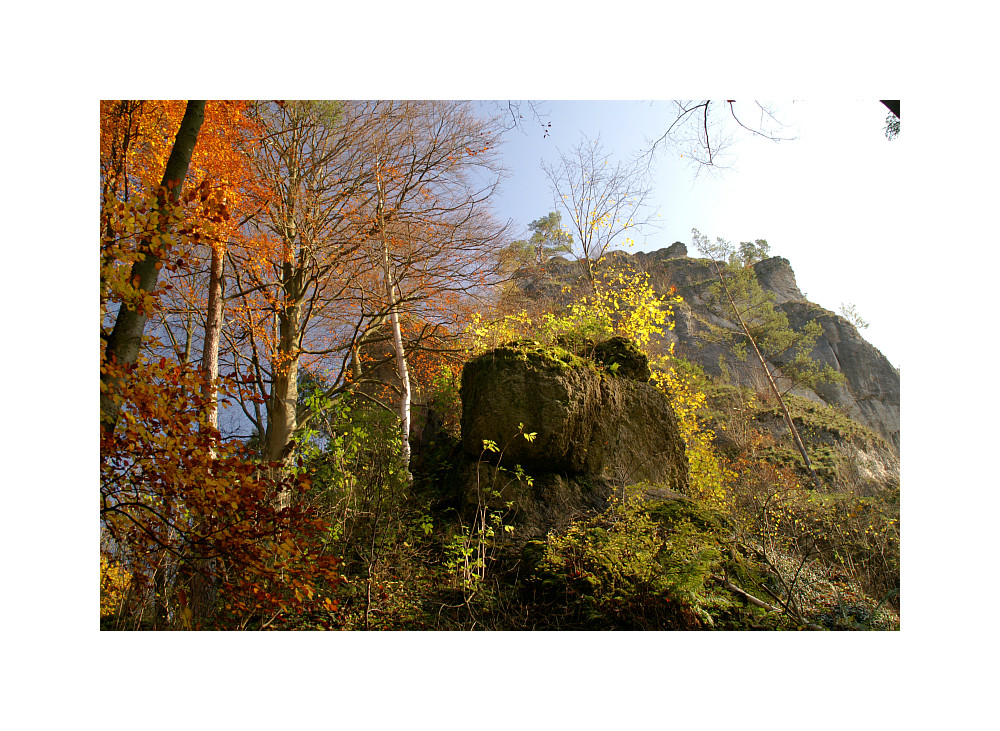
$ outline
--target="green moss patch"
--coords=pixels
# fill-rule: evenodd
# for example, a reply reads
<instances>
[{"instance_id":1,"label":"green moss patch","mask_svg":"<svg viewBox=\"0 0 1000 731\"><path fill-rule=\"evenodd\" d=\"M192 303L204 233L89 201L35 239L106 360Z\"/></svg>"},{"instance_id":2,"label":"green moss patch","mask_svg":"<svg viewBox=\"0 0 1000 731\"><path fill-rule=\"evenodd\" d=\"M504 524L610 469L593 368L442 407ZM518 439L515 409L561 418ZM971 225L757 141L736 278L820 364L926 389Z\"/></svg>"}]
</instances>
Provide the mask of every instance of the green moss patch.
<instances>
[{"instance_id":1,"label":"green moss patch","mask_svg":"<svg viewBox=\"0 0 1000 731\"><path fill-rule=\"evenodd\" d=\"M549 369L564 370L570 368L588 368L596 371L595 363L582 357L557 344L545 345L537 341L528 339L521 339L506 343L479 358L488 358L498 361L520 362L526 364L530 367L544 370Z\"/></svg>"}]
</instances>

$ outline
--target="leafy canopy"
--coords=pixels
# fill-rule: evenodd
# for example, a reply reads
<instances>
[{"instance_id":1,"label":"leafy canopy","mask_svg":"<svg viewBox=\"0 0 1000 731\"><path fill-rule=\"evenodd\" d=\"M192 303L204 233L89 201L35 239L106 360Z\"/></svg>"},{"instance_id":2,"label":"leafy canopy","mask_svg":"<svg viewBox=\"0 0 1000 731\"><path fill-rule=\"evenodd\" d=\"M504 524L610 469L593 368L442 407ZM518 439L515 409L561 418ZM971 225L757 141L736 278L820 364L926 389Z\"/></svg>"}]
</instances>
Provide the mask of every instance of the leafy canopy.
<instances>
[{"instance_id":1,"label":"leafy canopy","mask_svg":"<svg viewBox=\"0 0 1000 731\"><path fill-rule=\"evenodd\" d=\"M573 236L562 228L561 213L554 211L530 223L528 227L532 234L528 239L516 240L511 244L510 250L515 262L521 265L533 264L542 265L552 256L572 252Z\"/></svg>"}]
</instances>

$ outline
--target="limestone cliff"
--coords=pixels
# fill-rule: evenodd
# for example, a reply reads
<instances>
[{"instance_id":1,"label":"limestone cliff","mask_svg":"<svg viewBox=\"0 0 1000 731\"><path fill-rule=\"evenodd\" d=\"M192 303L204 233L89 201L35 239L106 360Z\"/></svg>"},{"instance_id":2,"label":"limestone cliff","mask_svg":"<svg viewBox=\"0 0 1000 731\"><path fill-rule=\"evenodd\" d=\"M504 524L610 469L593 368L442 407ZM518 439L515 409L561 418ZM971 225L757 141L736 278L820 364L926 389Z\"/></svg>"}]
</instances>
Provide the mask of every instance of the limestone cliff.
<instances>
[{"instance_id":1,"label":"limestone cliff","mask_svg":"<svg viewBox=\"0 0 1000 731\"><path fill-rule=\"evenodd\" d=\"M899 428L900 396L899 373L883 355L862 337L854 326L842 317L808 301L799 288L790 263L782 257L773 257L755 264L755 271L764 290L773 293L776 307L785 312L793 328L800 329L810 320L818 320L824 331L811 355L844 375L844 383L836 385L821 385L814 389L794 389L793 393L823 404L841 408L852 418L882 435L898 453L900 440ZM733 331L738 327L721 311L715 311L709 306L708 289L716 279L710 260L688 257L685 245L679 242L665 249L632 254L622 251L611 252L611 261L629 261L649 274L650 282L658 293L665 295L673 286L685 301L675 312L676 328L668 333L667 340L674 342L676 353L698 364L714 376L722 373L721 360L731 378L753 385L756 375L751 365L737 361L729 347L714 336L719 329ZM582 283L581 271L577 264L555 256L542 269L522 278L522 289L530 296L559 302L567 297L562 291L564 285Z\"/></svg>"}]
</instances>

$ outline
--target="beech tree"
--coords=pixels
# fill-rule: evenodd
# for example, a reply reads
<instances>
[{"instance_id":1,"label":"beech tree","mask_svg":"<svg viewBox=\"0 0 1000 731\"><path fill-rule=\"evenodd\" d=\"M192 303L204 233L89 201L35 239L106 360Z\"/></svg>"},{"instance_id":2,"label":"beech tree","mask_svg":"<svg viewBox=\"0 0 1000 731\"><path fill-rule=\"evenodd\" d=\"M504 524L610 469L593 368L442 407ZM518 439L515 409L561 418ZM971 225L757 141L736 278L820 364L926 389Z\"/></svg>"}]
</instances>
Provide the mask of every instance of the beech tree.
<instances>
[{"instance_id":1,"label":"beech tree","mask_svg":"<svg viewBox=\"0 0 1000 731\"><path fill-rule=\"evenodd\" d=\"M376 255L381 257L386 306L388 310L389 321L396 360L397 372L401 387L399 413L401 428L402 455L404 463L408 468L410 458L410 448L409 441L411 417L411 383L407 365L406 353L400 328L398 278L394 271L390 257L389 240L386 230L386 194L383 176L381 154L376 149L376 212L375 229L380 251Z\"/></svg>"},{"instance_id":2,"label":"beech tree","mask_svg":"<svg viewBox=\"0 0 1000 731\"><path fill-rule=\"evenodd\" d=\"M212 200L226 215L201 231L200 241L184 254L188 266L181 270L167 272L168 288L159 299L159 322L153 333L169 338L172 353L182 362L190 362L194 349L200 349L200 364L209 390L219 377L219 352L222 341L225 305L224 276L227 249L237 245L245 249L252 248L254 242L245 240L243 224L258 211L267 194L256 179L251 163L253 152L263 134L261 126L251 117L253 103L244 101L209 101L206 107L206 117L188 175L194 183L207 182ZM213 398L209 416L214 427L218 427L218 402ZM164 354L154 344L150 353Z\"/></svg>"},{"instance_id":3,"label":"beech tree","mask_svg":"<svg viewBox=\"0 0 1000 731\"><path fill-rule=\"evenodd\" d=\"M594 266L615 243L634 244L630 235L648 225L655 215L655 210L647 209L653 192L647 166L640 161L611 163L611 154L605 151L599 139L592 141L583 138L569 153L560 153L558 163L541 165L553 192L555 206L567 214L574 241L575 253L584 266L588 279L594 283Z\"/></svg>"},{"instance_id":4,"label":"beech tree","mask_svg":"<svg viewBox=\"0 0 1000 731\"><path fill-rule=\"evenodd\" d=\"M379 117L372 130L374 154L377 161L375 227L378 243L376 256L381 260L385 298L400 384L399 402L404 462L409 462L411 384L400 318L405 313L409 321L426 323L414 347L430 342L437 350L449 325L457 332L463 309L463 297L498 281L500 273L496 253L505 229L494 224L486 206L499 181L499 165L495 153L503 129L496 118L480 118L465 104L434 102L386 102L386 112Z\"/></svg>"},{"instance_id":5,"label":"beech tree","mask_svg":"<svg viewBox=\"0 0 1000 731\"><path fill-rule=\"evenodd\" d=\"M231 311L228 356L233 372L254 385L255 396L242 401L243 409L260 433L263 457L272 462L283 461L297 425L297 379L305 332L316 318L332 318L327 335L334 347L351 334L342 332L351 319L339 319L331 301L345 308L351 292L351 280L363 264L357 239L347 216L353 205L361 173L359 129L343 116L341 105L299 102L259 103L255 116L263 128L262 140L255 152L254 165L258 176L265 182L266 193L259 202L259 213L248 219L243 241L226 252L236 286L227 299L236 302Z\"/></svg>"},{"instance_id":6,"label":"beech tree","mask_svg":"<svg viewBox=\"0 0 1000 731\"><path fill-rule=\"evenodd\" d=\"M185 343L157 360L150 357L159 347L152 336L140 333L132 363L120 361L114 352L102 360L102 394L115 403L115 424L101 430L101 522L117 565L130 575L126 600L141 618L148 597L154 597L154 626L163 626L170 610L178 624L194 629L206 618L198 604L199 587L214 586L225 591L228 612L241 623L258 621L261 612L272 611L271 622L292 606L334 606L326 591L337 583L333 558L319 558L317 539L326 529L308 510L279 511L274 498L293 489L308 490L308 480L300 476L263 474L238 441L221 442L215 422L217 388L231 398L237 387L231 383L216 384L191 364L193 326L187 326ZM119 326L124 313L137 311L146 318L158 313L165 328L171 308L163 302L190 277L179 258L196 259L198 249L213 251L225 235L229 212L222 181L205 178L164 205L164 188L150 196L141 193L159 155L158 142L162 129L170 129L175 103L102 102L102 258L101 277L102 341L108 338L102 321L112 317ZM219 280L209 272L209 315L201 310L207 331L202 363L210 373L214 338L210 328L221 319L219 298L211 294ZM136 264L152 257L159 259L157 283L142 287L142 277L131 277ZM188 173L200 177L202 164L218 173L221 164L214 151L210 158L189 157ZM199 141L228 126L202 123ZM223 102L207 105L206 120L227 107ZM191 309L181 315L194 319Z\"/></svg>"},{"instance_id":7,"label":"beech tree","mask_svg":"<svg viewBox=\"0 0 1000 731\"><path fill-rule=\"evenodd\" d=\"M140 295L150 293L155 289L163 259L170 247L169 229L172 218L171 208L178 201L205 114L205 101L189 101L165 168L156 198L156 210L148 218L153 230L145 233L138 245L135 261L131 268L130 280ZM136 363L148 313L141 303L124 304L118 311L113 329L105 342L104 359L121 367ZM102 376L101 403L101 422L103 427L113 430L117 421L119 408L114 396L121 383L106 371Z\"/></svg>"},{"instance_id":8,"label":"beech tree","mask_svg":"<svg viewBox=\"0 0 1000 731\"><path fill-rule=\"evenodd\" d=\"M497 182L478 175L496 168L494 148L502 130L493 120L477 118L468 105L448 102L285 102L260 106L259 114L266 129L257 164L261 177L269 182L273 197L248 224L257 240L253 255L235 249L229 252L238 303L231 312L234 335L231 350L233 369L254 385L257 395L242 406L262 437L265 458L278 463L292 452L294 434L312 419L310 407L296 406L297 373L302 364L325 377L327 401L351 393L372 398L359 387L379 380L373 376L378 363L363 362L364 346L387 336L392 340L400 398L396 410L405 426L407 351L431 340L440 348L439 336L461 313L460 302L496 270L487 254L497 247L502 229L491 222L486 203ZM404 338L407 321L416 329Z\"/></svg>"}]
</instances>

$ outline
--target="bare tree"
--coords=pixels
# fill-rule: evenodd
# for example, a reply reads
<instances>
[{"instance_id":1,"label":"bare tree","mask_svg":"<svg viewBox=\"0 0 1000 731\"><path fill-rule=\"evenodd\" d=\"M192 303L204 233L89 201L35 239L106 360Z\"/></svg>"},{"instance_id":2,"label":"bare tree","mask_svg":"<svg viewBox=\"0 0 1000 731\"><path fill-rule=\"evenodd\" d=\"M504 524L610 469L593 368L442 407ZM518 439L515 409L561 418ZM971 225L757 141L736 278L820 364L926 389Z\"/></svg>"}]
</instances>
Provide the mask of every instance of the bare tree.
<instances>
[{"instance_id":1,"label":"bare tree","mask_svg":"<svg viewBox=\"0 0 1000 731\"><path fill-rule=\"evenodd\" d=\"M295 436L315 415L298 401L297 379L300 367L323 373L324 397L333 399L350 392L378 401L361 386L388 385L378 379L388 360L361 363L365 348L390 340L398 376L399 408L378 402L401 415L406 435L407 356L424 341L437 340L445 323L455 316L457 296L474 289L488 270L486 254L499 246L502 229L488 222L486 203L497 183L495 150L502 130L493 120L477 118L470 105L452 102L288 102L261 106L261 115L267 128L257 164L273 193L262 213L248 224L258 232L253 247L231 247L227 258L238 304L231 309L228 357L258 395L241 403L244 413L255 424L267 459L275 462L289 457ZM425 323L404 339L402 319Z\"/></svg>"},{"instance_id":2,"label":"bare tree","mask_svg":"<svg viewBox=\"0 0 1000 731\"><path fill-rule=\"evenodd\" d=\"M559 161L553 164L542 163L542 168L549 180L556 209L567 212L577 258L582 262L590 282L594 282L594 266L614 244L633 243L630 236L649 224L657 212L648 208L653 189L647 165L641 160L612 163L611 154L605 151L599 139L592 141L583 136L579 144L568 153L560 153Z\"/></svg>"},{"instance_id":3,"label":"bare tree","mask_svg":"<svg viewBox=\"0 0 1000 731\"><path fill-rule=\"evenodd\" d=\"M456 324L457 296L499 280L498 251L506 230L491 221L486 204L496 189L502 172L496 152L503 129L499 119L478 117L466 103L428 102L382 102L382 112L370 127L375 165L375 209L371 240L377 244L369 249L383 276L382 287L400 385L398 411L401 422L404 459L408 464L412 389L400 316L407 315L410 322L424 322L416 347L449 324Z\"/></svg>"},{"instance_id":4,"label":"bare tree","mask_svg":"<svg viewBox=\"0 0 1000 731\"><path fill-rule=\"evenodd\" d=\"M541 130L543 139L550 134L552 124L543 108L544 102L528 100L508 100L491 102L499 114L494 119L506 130L518 129L522 134L534 134ZM531 126L532 132L528 133Z\"/></svg>"},{"instance_id":5,"label":"bare tree","mask_svg":"<svg viewBox=\"0 0 1000 731\"><path fill-rule=\"evenodd\" d=\"M780 134L785 125L779 121L770 107L754 100L753 105L743 104L738 111L736 100L715 101L711 100L674 100L675 116L664 134L651 142L645 153L650 156L663 146L670 145L680 150L696 167L696 174L706 168L727 168L726 158L722 153L734 143L738 134L742 134L778 142L795 139Z\"/></svg>"}]
</instances>

